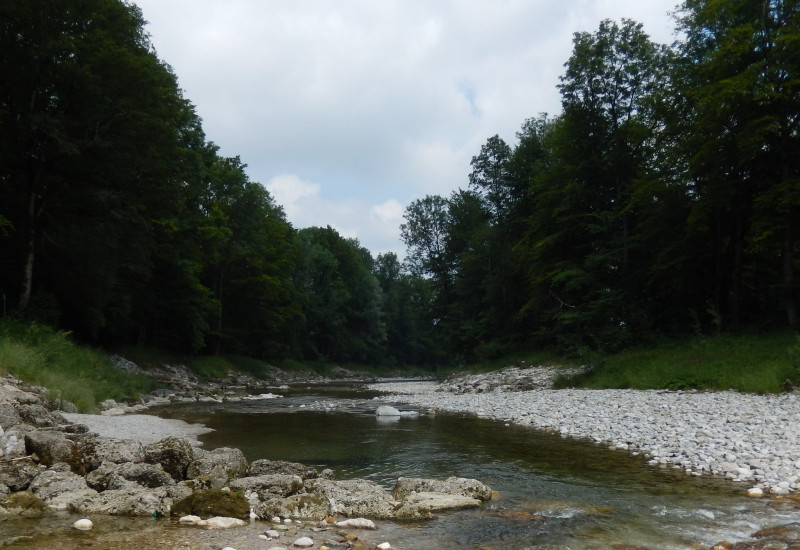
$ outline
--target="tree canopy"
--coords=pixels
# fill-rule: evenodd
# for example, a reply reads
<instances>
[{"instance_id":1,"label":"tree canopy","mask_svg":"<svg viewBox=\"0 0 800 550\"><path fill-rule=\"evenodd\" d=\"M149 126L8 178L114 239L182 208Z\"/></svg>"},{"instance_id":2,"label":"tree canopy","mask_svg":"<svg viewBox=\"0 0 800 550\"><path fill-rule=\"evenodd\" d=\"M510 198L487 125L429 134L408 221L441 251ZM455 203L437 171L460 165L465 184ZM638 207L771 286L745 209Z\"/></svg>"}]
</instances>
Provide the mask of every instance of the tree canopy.
<instances>
[{"instance_id":1,"label":"tree canopy","mask_svg":"<svg viewBox=\"0 0 800 550\"><path fill-rule=\"evenodd\" d=\"M629 20L600 22L596 30L577 32L559 84L563 110L523 120L513 143L493 134L476 152L462 190L415 199L407 206L400 234L408 249L404 260L393 253L373 254L330 227L294 228L266 188L250 179L241 158L222 156L203 131L202 123L169 66L154 53L137 6L120 0L8 0L0 4L0 204L0 287L14 316L53 324L97 345L150 345L188 353L231 353L271 359L426 365L497 357L519 346L555 346L576 352L619 349L665 335L749 327L797 327L800 184L800 5L788 0L729 2L685 0L674 17L682 38L672 46L653 43L641 24Z\"/></svg>"}]
</instances>

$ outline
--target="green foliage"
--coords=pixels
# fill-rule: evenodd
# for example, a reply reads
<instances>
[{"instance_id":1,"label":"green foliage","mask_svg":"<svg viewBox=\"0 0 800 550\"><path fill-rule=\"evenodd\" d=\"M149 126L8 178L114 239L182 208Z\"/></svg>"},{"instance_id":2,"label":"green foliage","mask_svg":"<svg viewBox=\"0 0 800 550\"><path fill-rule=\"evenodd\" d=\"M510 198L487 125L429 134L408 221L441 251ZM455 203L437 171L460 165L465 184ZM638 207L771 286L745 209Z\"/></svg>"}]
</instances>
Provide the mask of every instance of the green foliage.
<instances>
[{"instance_id":1,"label":"green foliage","mask_svg":"<svg viewBox=\"0 0 800 550\"><path fill-rule=\"evenodd\" d=\"M773 393L781 391L783 382L788 378L796 380L796 370L792 363L792 348L797 346L796 334L776 333L772 334L751 334L698 337L671 341L654 346L633 348L616 354L605 356L603 363L596 365L585 373L574 377L562 377L557 382L556 387L620 388L686 390L732 390L761 393Z\"/></svg>"}]
</instances>

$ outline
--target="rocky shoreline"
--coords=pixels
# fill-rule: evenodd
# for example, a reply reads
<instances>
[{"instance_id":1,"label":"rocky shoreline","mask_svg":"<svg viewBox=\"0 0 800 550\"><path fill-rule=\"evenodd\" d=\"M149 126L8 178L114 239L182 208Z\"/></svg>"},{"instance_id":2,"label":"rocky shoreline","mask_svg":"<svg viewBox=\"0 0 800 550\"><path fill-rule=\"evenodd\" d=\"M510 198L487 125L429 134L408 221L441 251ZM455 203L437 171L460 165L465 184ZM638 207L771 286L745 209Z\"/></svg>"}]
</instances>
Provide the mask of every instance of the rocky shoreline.
<instances>
[{"instance_id":1,"label":"rocky shoreline","mask_svg":"<svg viewBox=\"0 0 800 550\"><path fill-rule=\"evenodd\" d=\"M330 470L318 471L298 463L260 459L249 463L238 448L201 449L193 439L203 428L177 421L139 414L120 416L112 406L110 415L82 415L49 410L45 388L28 386L11 377L0 380L0 529L7 518L46 518L59 513L76 515L75 530L92 529L91 517L104 516L148 517L171 517L182 525L209 529L239 527L262 520L263 530L238 550L254 547L277 550L289 546L300 548L392 548L388 543L368 543L350 530L375 529L372 519L429 520L440 512L475 507L492 498L492 490L478 480L453 477L443 480L400 477L391 492L368 480L335 480Z\"/></svg>"}]
</instances>

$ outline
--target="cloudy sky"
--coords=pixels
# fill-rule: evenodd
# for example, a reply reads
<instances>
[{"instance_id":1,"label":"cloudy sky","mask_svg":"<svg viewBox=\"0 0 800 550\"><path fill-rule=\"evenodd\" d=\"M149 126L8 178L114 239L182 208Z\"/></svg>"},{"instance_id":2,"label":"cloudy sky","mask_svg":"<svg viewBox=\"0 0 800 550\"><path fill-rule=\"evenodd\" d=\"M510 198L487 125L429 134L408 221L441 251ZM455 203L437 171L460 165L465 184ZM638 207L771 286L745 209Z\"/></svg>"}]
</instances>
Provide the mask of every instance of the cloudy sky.
<instances>
[{"instance_id":1,"label":"cloudy sky","mask_svg":"<svg viewBox=\"0 0 800 550\"><path fill-rule=\"evenodd\" d=\"M241 156L251 180L265 184L296 228L330 225L345 237L354 237L375 254L391 250L403 257L406 249L398 237L404 206L431 193L446 196L467 183L471 160L488 137L498 134L511 145L524 120L542 113L559 114L560 102L556 86L572 48L572 34L577 31L594 32L602 19L634 18L657 42L672 43L674 23L668 14L679 0L288 0L133 0L141 8L159 57L174 68L186 97L197 107L208 139L219 145L224 156Z\"/></svg>"}]
</instances>

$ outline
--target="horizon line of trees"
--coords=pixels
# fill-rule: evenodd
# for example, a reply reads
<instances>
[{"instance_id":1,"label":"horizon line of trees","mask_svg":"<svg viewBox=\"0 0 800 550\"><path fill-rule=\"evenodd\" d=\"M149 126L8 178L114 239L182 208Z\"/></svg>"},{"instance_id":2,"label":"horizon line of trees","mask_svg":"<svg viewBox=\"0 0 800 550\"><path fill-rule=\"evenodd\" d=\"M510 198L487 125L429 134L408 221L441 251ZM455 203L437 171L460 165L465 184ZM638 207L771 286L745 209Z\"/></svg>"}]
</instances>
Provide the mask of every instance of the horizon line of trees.
<instances>
[{"instance_id":1,"label":"horizon line of trees","mask_svg":"<svg viewBox=\"0 0 800 550\"><path fill-rule=\"evenodd\" d=\"M563 112L524 120L515 145L492 135L472 160L468 182L448 197L428 196L409 203L400 233L409 250L403 263L392 252L374 257L354 239L345 239L330 227L293 228L263 185L250 180L239 157L221 157L168 65L155 55L139 7L119 0L12 0L0 4L0 189L0 287L14 315L72 331L80 340L104 346L148 345L189 353L239 354L262 358L421 365L496 357L520 346L553 346L565 350L617 350L659 337L745 327L797 328L798 285L796 280L800 195L800 7L796 1L754 0L732 3L685 0L675 17L683 39L670 47L653 43L638 23L603 21L595 32L577 32L559 85Z\"/></svg>"}]
</instances>

